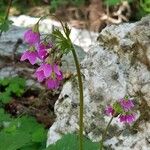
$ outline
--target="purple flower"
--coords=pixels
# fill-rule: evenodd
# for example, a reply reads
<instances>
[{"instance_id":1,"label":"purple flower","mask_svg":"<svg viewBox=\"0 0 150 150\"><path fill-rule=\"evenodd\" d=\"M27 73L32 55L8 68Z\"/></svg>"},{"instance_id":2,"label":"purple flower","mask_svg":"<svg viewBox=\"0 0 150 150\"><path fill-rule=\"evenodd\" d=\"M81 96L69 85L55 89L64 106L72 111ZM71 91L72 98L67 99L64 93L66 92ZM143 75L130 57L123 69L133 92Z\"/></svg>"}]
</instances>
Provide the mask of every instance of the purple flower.
<instances>
[{"instance_id":1,"label":"purple flower","mask_svg":"<svg viewBox=\"0 0 150 150\"><path fill-rule=\"evenodd\" d=\"M58 65L56 64L51 65L49 64L42 64L36 71L34 75L36 76L39 82L41 82L45 80L46 80L46 84L49 89L57 89L59 87L60 83L60 82L63 78L63 75Z\"/></svg>"},{"instance_id":2,"label":"purple flower","mask_svg":"<svg viewBox=\"0 0 150 150\"><path fill-rule=\"evenodd\" d=\"M20 61L29 60L29 61L33 66L36 62L36 58L37 60L38 55L36 51L32 51L26 50L28 51L25 51L21 57Z\"/></svg>"},{"instance_id":3,"label":"purple flower","mask_svg":"<svg viewBox=\"0 0 150 150\"><path fill-rule=\"evenodd\" d=\"M119 117L119 121L123 123L128 123L129 124L135 121L135 115L133 114L121 114Z\"/></svg>"},{"instance_id":4,"label":"purple flower","mask_svg":"<svg viewBox=\"0 0 150 150\"><path fill-rule=\"evenodd\" d=\"M133 100L128 99L124 99L124 98L120 100L120 105L122 106L125 111L127 111L131 110L134 106Z\"/></svg>"},{"instance_id":5,"label":"purple flower","mask_svg":"<svg viewBox=\"0 0 150 150\"><path fill-rule=\"evenodd\" d=\"M50 43L40 43L38 46L38 54L40 59L45 59L48 53L48 51L47 50L51 48L52 48L52 44Z\"/></svg>"},{"instance_id":6,"label":"purple flower","mask_svg":"<svg viewBox=\"0 0 150 150\"><path fill-rule=\"evenodd\" d=\"M46 81L46 84L49 90L50 89L57 89L59 86L59 81L55 78L56 79L50 78Z\"/></svg>"},{"instance_id":7,"label":"purple flower","mask_svg":"<svg viewBox=\"0 0 150 150\"><path fill-rule=\"evenodd\" d=\"M56 74L49 78L46 82L47 87L50 89L57 89L59 87L60 83L60 82L63 78L62 72L60 75Z\"/></svg>"},{"instance_id":8,"label":"purple flower","mask_svg":"<svg viewBox=\"0 0 150 150\"><path fill-rule=\"evenodd\" d=\"M109 116L113 116L115 111L112 107L113 106L107 106L105 110L105 114Z\"/></svg>"},{"instance_id":9,"label":"purple flower","mask_svg":"<svg viewBox=\"0 0 150 150\"><path fill-rule=\"evenodd\" d=\"M40 42L40 36L39 32L35 32L31 29L30 29L26 31L24 35L24 41L29 44L32 45L33 45Z\"/></svg>"},{"instance_id":10,"label":"purple flower","mask_svg":"<svg viewBox=\"0 0 150 150\"><path fill-rule=\"evenodd\" d=\"M45 78L49 78L47 77L51 76L52 70L52 66L49 64L42 64L36 71L34 75L36 76L39 82L42 82Z\"/></svg>"}]
</instances>

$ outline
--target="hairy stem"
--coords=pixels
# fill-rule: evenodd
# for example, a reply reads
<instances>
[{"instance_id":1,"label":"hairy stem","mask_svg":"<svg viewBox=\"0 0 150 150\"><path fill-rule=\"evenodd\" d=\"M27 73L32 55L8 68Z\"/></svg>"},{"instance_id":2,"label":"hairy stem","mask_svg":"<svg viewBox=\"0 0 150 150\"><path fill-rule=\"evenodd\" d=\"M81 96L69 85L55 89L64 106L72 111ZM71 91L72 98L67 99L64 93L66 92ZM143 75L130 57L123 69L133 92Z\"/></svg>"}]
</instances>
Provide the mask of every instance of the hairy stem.
<instances>
[{"instance_id":1,"label":"hairy stem","mask_svg":"<svg viewBox=\"0 0 150 150\"><path fill-rule=\"evenodd\" d=\"M76 53L74 48L73 47L72 52L76 66L77 73L79 86L80 97L79 95L80 100L79 115L79 119L80 117L79 122L79 128L80 126L79 134L80 142L79 140L80 144L79 142L80 146L80 150L83 150L83 125L84 127L83 120L83 107L84 103L83 98L83 90L82 77L80 69L80 67L77 57Z\"/></svg>"},{"instance_id":2,"label":"hairy stem","mask_svg":"<svg viewBox=\"0 0 150 150\"><path fill-rule=\"evenodd\" d=\"M76 68L77 72L78 79L79 89L79 98L80 102L79 113L79 150L83 150L83 127L84 129L83 116L84 103L83 90L83 86L82 77L80 69L80 65L78 59L75 48L74 47L68 34L66 33L65 33L65 29L64 25L61 20L59 20L62 26L63 30L71 46L70 45L71 49L75 63Z\"/></svg>"},{"instance_id":3,"label":"hairy stem","mask_svg":"<svg viewBox=\"0 0 150 150\"><path fill-rule=\"evenodd\" d=\"M105 130L104 131L102 135L102 138L100 142L100 150L103 150L103 145L104 139L106 136L108 130L113 119L113 117L111 117L111 118L107 125Z\"/></svg>"}]
</instances>

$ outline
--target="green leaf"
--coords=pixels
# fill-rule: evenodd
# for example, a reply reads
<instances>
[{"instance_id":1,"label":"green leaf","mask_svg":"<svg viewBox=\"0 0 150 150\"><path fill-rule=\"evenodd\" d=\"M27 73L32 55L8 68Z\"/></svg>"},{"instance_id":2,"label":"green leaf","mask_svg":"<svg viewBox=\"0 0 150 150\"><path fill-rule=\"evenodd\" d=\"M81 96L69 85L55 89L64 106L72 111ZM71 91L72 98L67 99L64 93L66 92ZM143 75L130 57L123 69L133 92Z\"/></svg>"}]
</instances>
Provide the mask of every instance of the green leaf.
<instances>
[{"instance_id":1,"label":"green leaf","mask_svg":"<svg viewBox=\"0 0 150 150\"><path fill-rule=\"evenodd\" d=\"M79 142L78 135L74 134L69 134L65 135L61 138L63 139L58 140L55 144L51 145L47 148L44 150L61 150L59 149L64 150L76 150L80 149L78 147ZM84 137L84 146L83 144L84 150L99 150L99 143L95 143Z\"/></svg>"},{"instance_id":2,"label":"green leaf","mask_svg":"<svg viewBox=\"0 0 150 150\"><path fill-rule=\"evenodd\" d=\"M7 122L11 120L10 115L6 113L5 113L4 109L0 108L0 123L1 123L5 121Z\"/></svg>"},{"instance_id":3,"label":"green leaf","mask_svg":"<svg viewBox=\"0 0 150 150\"><path fill-rule=\"evenodd\" d=\"M121 0L106 0L104 1L105 5L111 6L114 6L121 3L123 1ZM127 3L130 3L134 0L126 0L124 0L129 2Z\"/></svg>"},{"instance_id":4,"label":"green leaf","mask_svg":"<svg viewBox=\"0 0 150 150\"><path fill-rule=\"evenodd\" d=\"M113 105L113 107L116 113L121 114L124 112L124 111L121 105L119 104L121 103L115 102Z\"/></svg>"},{"instance_id":5,"label":"green leaf","mask_svg":"<svg viewBox=\"0 0 150 150\"><path fill-rule=\"evenodd\" d=\"M104 1L106 5L111 6L113 6L120 3L122 1L120 0L106 0Z\"/></svg>"},{"instance_id":6,"label":"green leaf","mask_svg":"<svg viewBox=\"0 0 150 150\"><path fill-rule=\"evenodd\" d=\"M45 137L46 136L43 128L39 128L36 130L37 131L33 133L32 136L32 141L35 142L42 142Z\"/></svg>"},{"instance_id":7,"label":"green leaf","mask_svg":"<svg viewBox=\"0 0 150 150\"><path fill-rule=\"evenodd\" d=\"M13 22L10 20L2 20L1 18L0 25L0 30L1 32L5 32L8 31L10 26Z\"/></svg>"},{"instance_id":8,"label":"green leaf","mask_svg":"<svg viewBox=\"0 0 150 150\"><path fill-rule=\"evenodd\" d=\"M61 31L58 30L60 29L55 29L52 33L52 35L55 39L56 44L57 48L58 48L63 52L61 53L66 54L70 52L72 47L71 43L70 42L61 32ZM66 27L68 26L65 26L65 31L67 34L68 36L70 34L70 30Z\"/></svg>"},{"instance_id":9,"label":"green leaf","mask_svg":"<svg viewBox=\"0 0 150 150\"><path fill-rule=\"evenodd\" d=\"M8 85L10 81L9 78L3 78L5 79L0 79L0 85L5 86L7 86Z\"/></svg>"},{"instance_id":10,"label":"green leaf","mask_svg":"<svg viewBox=\"0 0 150 150\"><path fill-rule=\"evenodd\" d=\"M0 134L0 150L40 150L44 148L45 146L46 145L42 143L46 143L46 131L42 125L36 122L36 121L34 118L26 116L24 116L20 118L15 118L11 119L9 115L5 113L3 109L0 109L0 123L1 127Z\"/></svg>"},{"instance_id":11,"label":"green leaf","mask_svg":"<svg viewBox=\"0 0 150 150\"><path fill-rule=\"evenodd\" d=\"M6 92L0 93L0 101L5 104L9 103L11 101L12 97L11 97L9 92L7 90Z\"/></svg>"}]
</instances>

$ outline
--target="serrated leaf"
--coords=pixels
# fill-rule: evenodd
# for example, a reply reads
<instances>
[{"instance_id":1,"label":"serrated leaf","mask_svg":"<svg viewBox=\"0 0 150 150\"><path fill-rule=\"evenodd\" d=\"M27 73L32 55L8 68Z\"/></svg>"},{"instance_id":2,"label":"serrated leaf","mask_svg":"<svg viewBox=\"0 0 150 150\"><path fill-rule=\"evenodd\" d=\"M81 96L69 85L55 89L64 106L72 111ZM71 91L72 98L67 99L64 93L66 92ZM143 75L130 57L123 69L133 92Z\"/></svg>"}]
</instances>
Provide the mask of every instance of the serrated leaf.
<instances>
[{"instance_id":1,"label":"serrated leaf","mask_svg":"<svg viewBox=\"0 0 150 150\"><path fill-rule=\"evenodd\" d=\"M13 119L10 120L8 126L4 127L3 125L3 129L0 132L0 150L36 150L40 149L39 150L43 149L43 140L46 144L46 131L42 125L38 124L34 118L25 116L24 117ZM0 114L5 115L3 110L0 109ZM3 123L5 119L3 117ZM34 136L34 141L33 139Z\"/></svg>"}]
</instances>

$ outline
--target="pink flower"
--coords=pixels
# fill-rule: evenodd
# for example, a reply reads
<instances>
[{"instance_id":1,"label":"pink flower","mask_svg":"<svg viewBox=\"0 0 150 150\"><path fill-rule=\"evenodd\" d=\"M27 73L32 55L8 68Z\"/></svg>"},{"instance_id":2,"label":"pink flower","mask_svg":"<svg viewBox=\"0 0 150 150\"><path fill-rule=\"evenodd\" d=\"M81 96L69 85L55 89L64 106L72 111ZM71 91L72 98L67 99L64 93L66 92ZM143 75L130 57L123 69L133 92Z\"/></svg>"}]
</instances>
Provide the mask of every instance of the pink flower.
<instances>
[{"instance_id":1,"label":"pink flower","mask_svg":"<svg viewBox=\"0 0 150 150\"><path fill-rule=\"evenodd\" d=\"M112 107L113 106L107 106L105 110L105 114L109 116L113 116L115 111Z\"/></svg>"},{"instance_id":2,"label":"pink flower","mask_svg":"<svg viewBox=\"0 0 150 150\"><path fill-rule=\"evenodd\" d=\"M124 98L120 100L120 105L122 106L125 111L127 111L131 110L134 106L133 100L128 99L124 99Z\"/></svg>"},{"instance_id":3,"label":"pink flower","mask_svg":"<svg viewBox=\"0 0 150 150\"><path fill-rule=\"evenodd\" d=\"M60 83L60 82L63 78L62 72L60 75L56 74L48 79L46 82L47 87L50 89L57 89L59 87Z\"/></svg>"},{"instance_id":4,"label":"pink flower","mask_svg":"<svg viewBox=\"0 0 150 150\"><path fill-rule=\"evenodd\" d=\"M36 62L36 58L37 60L38 55L36 51L27 51L29 50L25 51L21 57L20 61L29 60L29 61L33 66Z\"/></svg>"},{"instance_id":5,"label":"pink flower","mask_svg":"<svg viewBox=\"0 0 150 150\"><path fill-rule=\"evenodd\" d=\"M51 76L52 70L52 66L49 64L42 64L36 71L34 75L36 76L39 82L42 82L45 78L49 78L47 77Z\"/></svg>"},{"instance_id":6,"label":"pink flower","mask_svg":"<svg viewBox=\"0 0 150 150\"><path fill-rule=\"evenodd\" d=\"M59 87L60 83L60 82L63 78L63 75L57 64L49 65L51 64L42 64L36 71L34 75L36 76L39 82L41 82L45 80L46 80L46 84L49 89L57 89Z\"/></svg>"},{"instance_id":7,"label":"pink flower","mask_svg":"<svg viewBox=\"0 0 150 150\"><path fill-rule=\"evenodd\" d=\"M33 45L40 42L40 36L39 32L34 32L32 31L34 30L30 29L26 31L24 35L24 41L29 44L32 45Z\"/></svg>"},{"instance_id":8,"label":"pink flower","mask_svg":"<svg viewBox=\"0 0 150 150\"><path fill-rule=\"evenodd\" d=\"M135 121L135 115L133 114L121 114L119 117L119 121L123 123L129 123L129 124Z\"/></svg>"},{"instance_id":9,"label":"pink flower","mask_svg":"<svg viewBox=\"0 0 150 150\"><path fill-rule=\"evenodd\" d=\"M45 59L45 57L46 57L48 53L48 49L52 48L52 44L50 43L40 43L38 46L38 54L40 59Z\"/></svg>"}]
</instances>

